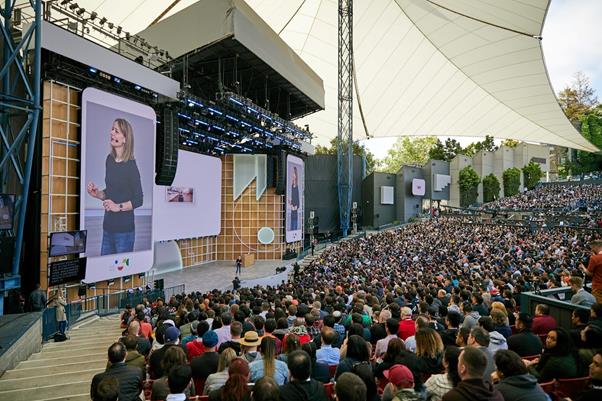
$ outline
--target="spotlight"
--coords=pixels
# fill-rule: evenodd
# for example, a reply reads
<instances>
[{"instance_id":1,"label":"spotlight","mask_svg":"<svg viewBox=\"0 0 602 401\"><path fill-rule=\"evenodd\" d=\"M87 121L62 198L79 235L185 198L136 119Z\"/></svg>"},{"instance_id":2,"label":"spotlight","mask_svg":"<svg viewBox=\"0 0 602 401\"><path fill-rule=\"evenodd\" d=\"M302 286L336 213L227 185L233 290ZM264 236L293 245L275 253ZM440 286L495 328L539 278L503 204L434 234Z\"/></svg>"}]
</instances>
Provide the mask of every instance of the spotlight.
<instances>
[{"instance_id":1,"label":"spotlight","mask_svg":"<svg viewBox=\"0 0 602 401\"><path fill-rule=\"evenodd\" d=\"M99 22L99 23L101 26L105 24L107 22L107 18L106 17L102 17Z\"/></svg>"},{"instance_id":2,"label":"spotlight","mask_svg":"<svg viewBox=\"0 0 602 401\"><path fill-rule=\"evenodd\" d=\"M77 9L75 8L79 8L78 4L76 3L69 5L69 9L72 10Z\"/></svg>"},{"instance_id":3,"label":"spotlight","mask_svg":"<svg viewBox=\"0 0 602 401\"><path fill-rule=\"evenodd\" d=\"M121 34L122 30L122 28L123 27L119 26L117 28L117 33L118 35Z\"/></svg>"},{"instance_id":4,"label":"spotlight","mask_svg":"<svg viewBox=\"0 0 602 401\"><path fill-rule=\"evenodd\" d=\"M67 4L73 0L62 0L60 4L61 5L63 6Z\"/></svg>"},{"instance_id":5,"label":"spotlight","mask_svg":"<svg viewBox=\"0 0 602 401\"><path fill-rule=\"evenodd\" d=\"M92 21L94 21L97 17L98 16L97 12L92 12L89 19Z\"/></svg>"},{"instance_id":6,"label":"spotlight","mask_svg":"<svg viewBox=\"0 0 602 401\"><path fill-rule=\"evenodd\" d=\"M113 29L114 25L114 24L113 22L109 22L108 25L109 29Z\"/></svg>"},{"instance_id":7,"label":"spotlight","mask_svg":"<svg viewBox=\"0 0 602 401\"><path fill-rule=\"evenodd\" d=\"M127 41L129 41L131 36L129 32L125 32L125 36Z\"/></svg>"},{"instance_id":8,"label":"spotlight","mask_svg":"<svg viewBox=\"0 0 602 401\"><path fill-rule=\"evenodd\" d=\"M76 12L76 14L81 16L86 10L84 9L86 8L79 8Z\"/></svg>"}]
</instances>

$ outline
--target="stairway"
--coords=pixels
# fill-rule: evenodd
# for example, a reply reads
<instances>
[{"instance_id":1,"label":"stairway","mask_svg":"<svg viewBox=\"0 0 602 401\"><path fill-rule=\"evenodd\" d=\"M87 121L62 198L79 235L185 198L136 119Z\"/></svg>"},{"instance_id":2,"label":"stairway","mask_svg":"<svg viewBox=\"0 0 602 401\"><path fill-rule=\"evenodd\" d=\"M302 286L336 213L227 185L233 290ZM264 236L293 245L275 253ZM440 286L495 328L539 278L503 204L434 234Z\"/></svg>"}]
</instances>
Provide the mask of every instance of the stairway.
<instances>
[{"instance_id":1,"label":"stairway","mask_svg":"<svg viewBox=\"0 0 602 401\"><path fill-rule=\"evenodd\" d=\"M330 248L333 244L328 244L323 248L319 250L315 250L313 257L310 250L309 252L299 263L300 268L300 272L303 272L306 267L313 261L316 259L319 259L320 255L326 250Z\"/></svg>"},{"instance_id":2,"label":"stairway","mask_svg":"<svg viewBox=\"0 0 602 401\"><path fill-rule=\"evenodd\" d=\"M26 361L21 362L15 369L6 371L0 379L0 400L13 401L90 401L89 393L91 381L94 375L105 370L107 359L107 352L109 345L115 341L121 334L122 330L119 326L119 315L98 318L92 322L75 328L67 332L69 340L59 343L49 342L43 345L42 351L33 355Z\"/></svg>"}]
</instances>

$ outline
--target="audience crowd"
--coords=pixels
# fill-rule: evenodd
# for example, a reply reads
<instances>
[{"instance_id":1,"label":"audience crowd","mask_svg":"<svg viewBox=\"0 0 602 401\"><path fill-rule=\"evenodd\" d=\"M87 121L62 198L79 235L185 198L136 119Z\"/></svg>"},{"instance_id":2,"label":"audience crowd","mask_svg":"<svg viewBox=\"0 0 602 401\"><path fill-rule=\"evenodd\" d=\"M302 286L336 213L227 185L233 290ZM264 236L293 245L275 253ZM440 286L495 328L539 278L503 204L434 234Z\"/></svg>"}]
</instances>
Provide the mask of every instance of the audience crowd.
<instances>
[{"instance_id":1,"label":"audience crowd","mask_svg":"<svg viewBox=\"0 0 602 401\"><path fill-rule=\"evenodd\" d=\"M290 281L275 287L242 288L235 291L181 294L126 308L121 317L123 336L108 348L108 369L92 379L91 400L137 400L141 392L150 400L183 401L194 395L207 395L209 400L326 400L335 397L342 401L465 400L547 400L546 390L552 381L591 376L581 382L581 389L576 400L602 399L602 243L595 231L561 227L535 231L520 226L470 224L469 218L444 217L394 230L341 242L324 251ZM594 204L602 197L599 186L583 185L575 187L548 187L496 202L495 207L527 208L532 207L563 208L578 198ZM520 312L521 292L563 287L572 293L563 300L579 305L573 313L572 327L560 327L545 303L538 305L533 315Z\"/></svg>"}]
</instances>

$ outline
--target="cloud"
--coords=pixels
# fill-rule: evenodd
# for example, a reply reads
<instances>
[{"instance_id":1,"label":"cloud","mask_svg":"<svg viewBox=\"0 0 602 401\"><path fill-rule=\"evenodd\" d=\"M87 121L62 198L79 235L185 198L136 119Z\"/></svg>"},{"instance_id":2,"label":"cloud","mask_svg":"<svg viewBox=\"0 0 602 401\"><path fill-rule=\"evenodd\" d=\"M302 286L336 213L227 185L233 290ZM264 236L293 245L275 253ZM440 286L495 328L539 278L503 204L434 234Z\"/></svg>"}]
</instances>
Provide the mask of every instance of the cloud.
<instances>
[{"instance_id":1,"label":"cloud","mask_svg":"<svg viewBox=\"0 0 602 401\"><path fill-rule=\"evenodd\" d=\"M576 71L581 71L589 77L599 97L602 97L602 38L602 28L600 22L602 18L602 1L598 0L552 0L549 8L543 32L543 46L547 69L553 86L556 92L570 84Z\"/></svg>"}]
</instances>

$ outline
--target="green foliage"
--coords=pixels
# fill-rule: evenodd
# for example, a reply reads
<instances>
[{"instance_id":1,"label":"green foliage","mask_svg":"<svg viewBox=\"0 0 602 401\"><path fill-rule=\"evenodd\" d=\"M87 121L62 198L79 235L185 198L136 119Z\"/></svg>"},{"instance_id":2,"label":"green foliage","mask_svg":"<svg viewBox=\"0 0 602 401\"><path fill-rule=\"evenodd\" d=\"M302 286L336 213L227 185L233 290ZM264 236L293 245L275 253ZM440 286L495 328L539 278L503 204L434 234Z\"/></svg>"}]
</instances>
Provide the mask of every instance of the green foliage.
<instances>
[{"instance_id":1,"label":"green foliage","mask_svg":"<svg viewBox=\"0 0 602 401\"><path fill-rule=\"evenodd\" d=\"M460 198L460 207L467 207L476 202L478 195L478 186L480 182L480 178L475 170L470 166L468 166L459 171L459 176Z\"/></svg>"},{"instance_id":2,"label":"green foliage","mask_svg":"<svg viewBox=\"0 0 602 401\"><path fill-rule=\"evenodd\" d=\"M470 144L464 149L463 154L470 157L474 156L477 152L484 151L492 152L498 149L498 148L495 144L493 136L486 135L485 140L478 142L474 142Z\"/></svg>"},{"instance_id":3,"label":"green foliage","mask_svg":"<svg viewBox=\"0 0 602 401\"><path fill-rule=\"evenodd\" d=\"M429 152L429 159L435 160L439 160L450 161L457 155L463 153L463 149L461 145L457 140L451 138L447 138L443 144L438 138L435 145Z\"/></svg>"},{"instance_id":4,"label":"green foliage","mask_svg":"<svg viewBox=\"0 0 602 401\"><path fill-rule=\"evenodd\" d=\"M514 167L508 169L503 172L503 178L504 196L506 197L515 195L519 193L520 185L520 178L521 172L518 168Z\"/></svg>"},{"instance_id":5,"label":"green foliage","mask_svg":"<svg viewBox=\"0 0 602 401\"><path fill-rule=\"evenodd\" d=\"M483 198L484 202L491 202L499 198L500 189L501 189L499 180L494 174L490 174L483 178Z\"/></svg>"},{"instance_id":6,"label":"green foliage","mask_svg":"<svg viewBox=\"0 0 602 401\"><path fill-rule=\"evenodd\" d=\"M359 156L363 156L365 151L366 163L366 174L369 174L379 167L379 162L371 152L366 149L364 145L354 142L353 145L353 151L354 155ZM333 155L337 155L337 148L338 138L334 137L330 142L330 146L316 145L315 150L317 155L326 155L324 154Z\"/></svg>"},{"instance_id":7,"label":"green foliage","mask_svg":"<svg viewBox=\"0 0 602 401\"><path fill-rule=\"evenodd\" d=\"M527 165L523 167L522 172L523 170L523 181L526 188L530 190L534 189L537 184L543 175L540 165L531 161Z\"/></svg>"},{"instance_id":8,"label":"green foliage","mask_svg":"<svg viewBox=\"0 0 602 401\"><path fill-rule=\"evenodd\" d=\"M585 138L600 149L602 149L602 105L599 106L583 116L580 121L581 123L581 132L584 137ZM573 164L570 171L574 174L588 173L594 171L598 171L602 169L602 152L592 153L578 150L576 163Z\"/></svg>"},{"instance_id":9,"label":"green foliage","mask_svg":"<svg viewBox=\"0 0 602 401\"><path fill-rule=\"evenodd\" d=\"M576 72L570 86L565 87L558 95L558 100L565 114L571 122L576 123L597 104L597 98L595 94L595 89L592 88L589 78L584 74L580 72Z\"/></svg>"},{"instance_id":10,"label":"green foliage","mask_svg":"<svg viewBox=\"0 0 602 401\"><path fill-rule=\"evenodd\" d=\"M424 165L429 159L430 150L434 147L438 138L431 136L425 137L400 137L389 151L387 156L382 162L383 167L382 172L397 173L403 165Z\"/></svg>"},{"instance_id":11,"label":"green foliage","mask_svg":"<svg viewBox=\"0 0 602 401\"><path fill-rule=\"evenodd\" d=\"M515 148L520 142L520 141L512 139L506 139L501 142L501 146L505 146L511 148Z\"/></svg>"}]
</instances>

